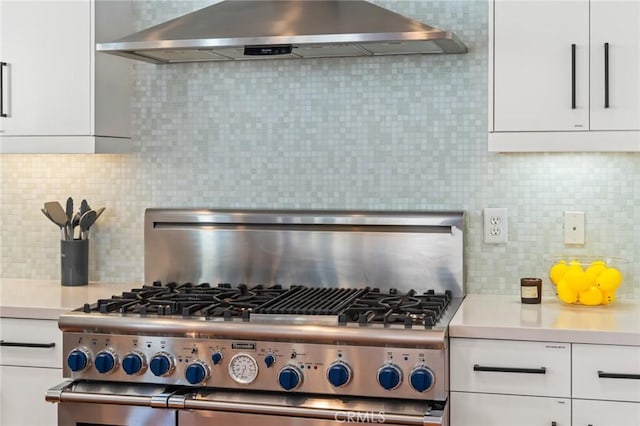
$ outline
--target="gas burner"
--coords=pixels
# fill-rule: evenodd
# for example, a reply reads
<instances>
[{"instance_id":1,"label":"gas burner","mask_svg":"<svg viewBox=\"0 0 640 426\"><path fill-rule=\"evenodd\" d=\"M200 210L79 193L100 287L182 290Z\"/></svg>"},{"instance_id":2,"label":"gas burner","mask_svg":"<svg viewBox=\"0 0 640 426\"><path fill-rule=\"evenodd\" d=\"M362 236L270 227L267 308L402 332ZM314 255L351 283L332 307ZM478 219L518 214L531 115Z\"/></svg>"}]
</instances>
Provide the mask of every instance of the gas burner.
<instances>
[{"instance_id":1,"label":"gas burner","mask_svg":"<svg viewBox=\"0 0 640 426\"><path fill-rule=\"evenodd\" d=\"M103 314L117 312L124 314L138 314L142 316L152 314L164 316L168 315L197 316L207 318L221 317L227 319L239 317L248 320L250 312L257 307L277 297L286 291L279 285L270 286L258 285L250 288L245 284L240 284L236 287L232 287L230 283L220 283L214 288L208 283L203 283L196 285L189 283L179 285L173 282L164 285L160 282L154 282L153 285L125 292L120 296L114 296L110 299L100 299L93 305L85 304L83 309L84 313L98 312Z\"/></svg>"},{"instance_id":2,"label":"gas burner","mask_svg":"<svg viewBox=\"0 0 640 426\"><path fill-rule=\"evenodd\" d=\"M415 325L422 325L426 328L433 327L441 317L452 296L451 291L436 294L432 289L420 295L413 290L403 294L394 289L390 290L388 294L380 293L379 289L374 289L362 298L358 299L352 306L340 315L339 320L341 324L355 322L361 325L374 324L382 324L386 325L397 324L404 324L405 328L411 328Z\"/></svg>"}]
</instances>

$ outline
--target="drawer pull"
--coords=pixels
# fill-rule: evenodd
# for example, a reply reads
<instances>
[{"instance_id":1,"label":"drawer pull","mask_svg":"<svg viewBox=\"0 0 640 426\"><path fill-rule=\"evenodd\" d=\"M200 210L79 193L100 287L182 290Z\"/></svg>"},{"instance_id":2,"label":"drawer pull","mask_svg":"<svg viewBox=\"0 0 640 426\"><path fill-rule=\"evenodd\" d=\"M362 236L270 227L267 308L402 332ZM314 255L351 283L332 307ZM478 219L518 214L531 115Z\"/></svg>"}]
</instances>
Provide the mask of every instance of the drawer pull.
<instances>
[{"instance_id":1,"label":"drawer pull","mask_svg":"<svg viewBox=\"0 0 640 426\"><path fill-rule=\"evenodd\" d=\"M605 43L604 46L604 90L605 88L604 95L604 108L609 108L609 43Z\"/></svg>"},{"instance_id":2,"label":"drawer pull","mask_svg":"<svg viewBox=\"0 0 640 426\"><path fill-rule=\"evenodd\" d=\"M473 368L474 371L497 372L515 373L538 374L546 374L546 367L536 368L523 368L501 367L482 366L475 364Z\"/></svg>"},{"instance_id":3,"label":"drawer pull","mask_svg":"<svg viewBox=\"0 0 640 426\"><path fill-rule=\"evenodd\" d=\"M1 340L0 341L0 346L9 347L14 347L37 348L51 348L55 347L55 343L35 343L13 342L8 342Z\"/></svg>"},{"instance_id":4,"label":"drawer pull","mask_svg":"<svg viewBox=\"0 0 640 426\"><path fill-rule=\"evenodd\" d=\"M640 374L615 373L609 373L601 371L598 371L598 377L601 378L623 379L639 379L640 381Z\"/></svg>"},{"instance_id":5,"label":"drawer pull","mask_svg":"<svg viewBox=\"0 0 640 426\"><path fill-rule=\"evenodd\" d=\"M3 88L4 80L3 73L3 69L9 65L5 62L0 62L0 117L8 117L8 116L4 111L3 101L4 97Z\"/></svg>"},{"instance_id":6,"label":"drawer pull","mask_svg":"<svg viewBox=\"0 0 640 426\"><path fill-rule=\"evenodd\" d=\"M571 108L576 110L576 44L572 44L571 47Z\"/></svg>"}]
</instances>

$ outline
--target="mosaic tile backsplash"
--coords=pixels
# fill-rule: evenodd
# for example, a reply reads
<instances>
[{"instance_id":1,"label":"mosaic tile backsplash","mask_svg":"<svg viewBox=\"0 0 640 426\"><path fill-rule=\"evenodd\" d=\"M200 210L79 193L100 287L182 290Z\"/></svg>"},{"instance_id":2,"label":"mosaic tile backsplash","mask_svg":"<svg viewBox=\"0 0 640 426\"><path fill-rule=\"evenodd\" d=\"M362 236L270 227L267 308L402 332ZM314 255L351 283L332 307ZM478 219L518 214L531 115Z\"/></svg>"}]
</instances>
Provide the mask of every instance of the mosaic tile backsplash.
<instances>
[{"instance_id":1,"label":"mosaic tile backsplash","mask_svg":"<svg viewBox=\"0 0 640 426\"><path fill-rule=\"evenodd\" d=\"M454 32L470 47L467 55L420 56L162 65L134 62L133 154L120 155L0 155L1 194L0 221L0 277L12 278L59 279L59 231L39 211L45 201L87 198L92 206L106 206L106 211L91 230L90 280L143 283L143 220L146 207L184 207L403 210L464 210L466 214L466 284L468 293L518 294L521 276L546 276L545 256L561 254L618 255L631 260L618 298L640 298L640 157L636 154L496 154L487 152L487 8L485 0L415 1L385 0L374 3ZM135 1L136 27L143 28L207 5L207 1L175 1ZM509 244L489 245L482 242L482 208L508 207ZM586 213L586 245L575 248L563 244L563 213L567 209Z\"/></svg>"}]
</instances>

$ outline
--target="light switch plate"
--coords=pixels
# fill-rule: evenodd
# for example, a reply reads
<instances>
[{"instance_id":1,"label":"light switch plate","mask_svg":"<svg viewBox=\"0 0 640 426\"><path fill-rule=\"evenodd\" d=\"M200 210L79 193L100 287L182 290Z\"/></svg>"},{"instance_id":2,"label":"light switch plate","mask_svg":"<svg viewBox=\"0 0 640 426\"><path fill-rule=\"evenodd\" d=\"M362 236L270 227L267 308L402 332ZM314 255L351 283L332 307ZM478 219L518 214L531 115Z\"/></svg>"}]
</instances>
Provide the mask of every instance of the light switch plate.
<instances>
[{"instance_id":1,"label":"light switch plate","mask_svg":"<svg viewBox=\"0 0 640 426\"><path fill-rule=\"evenodd\" d=\"M564 211L564 244L585 244L585 213L580 211Z\"/></svg>"}]
</instances>

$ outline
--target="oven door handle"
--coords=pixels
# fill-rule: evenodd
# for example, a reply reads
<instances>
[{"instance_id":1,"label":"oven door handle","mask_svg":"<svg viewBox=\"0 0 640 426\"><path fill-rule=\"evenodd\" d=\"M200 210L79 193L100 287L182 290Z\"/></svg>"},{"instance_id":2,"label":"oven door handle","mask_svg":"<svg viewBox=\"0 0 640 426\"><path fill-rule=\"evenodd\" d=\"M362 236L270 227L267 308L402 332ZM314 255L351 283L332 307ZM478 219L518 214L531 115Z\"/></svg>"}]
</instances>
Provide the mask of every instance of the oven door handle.
<instances>
[{"instance_id":1,"label":"oven door handle","mask_svg":"<svg viewBox=\"0 0 640 426\"><path fill-rule=\"evenodd\" d=\"M236 412L240 413L279 416L312 418L348 422L350 416L359 414L341 410L326 408L313 408L277 405L253 404L248 403L217 400L194 399L187 395L175 395L169 398L168 408L214 411ZM423 416L416 416L388 413L361 413L370 416L370 422L400 425L433 426L439 426L443 424L443 417L438 415L432 416L428 413Z\"/></svg>"},{"instance_id":2,"label":"oven door handle","mask_svg":"<svg viewBox=\"0 0 640 426\"><path fill-rule=\"evenodd\" d=\"M149 396L141 396L118 394L94 393L71 390L75 382L71 380L68 380L48 390L45 395L45 400L52 403L73 402L135 406L165 408L172 393L162 393Z\"/></svg>"}]
</instances>

